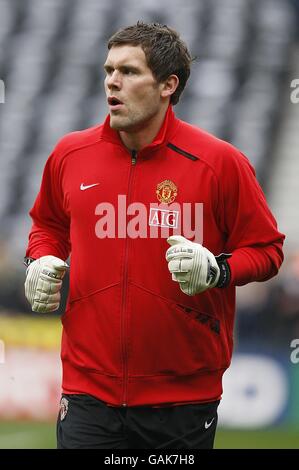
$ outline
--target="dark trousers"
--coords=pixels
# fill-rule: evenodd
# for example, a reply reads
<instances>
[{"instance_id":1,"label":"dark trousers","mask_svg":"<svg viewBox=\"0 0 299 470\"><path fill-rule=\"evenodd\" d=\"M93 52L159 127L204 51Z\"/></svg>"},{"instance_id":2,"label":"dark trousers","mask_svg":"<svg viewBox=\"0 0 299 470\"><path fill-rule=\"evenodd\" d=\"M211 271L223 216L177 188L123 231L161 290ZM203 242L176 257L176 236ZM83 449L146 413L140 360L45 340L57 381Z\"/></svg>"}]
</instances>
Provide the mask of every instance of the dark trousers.
<instances>
[{"instance_id":1,"label":"dark trousers","mask_svg":"<svg viewBox=\"0 0 299 470\"><path fill-rule=\"evenodd\" d=\"M57 449L76 449L80 448L93 449L212 449L217 425L217 409L220 402L163 407L158 408L146 406L134 407L114 407L108 406L103 402L89 395L64 395L61 400L61 406L57 422Z\"/></svg>"}]
</instances>

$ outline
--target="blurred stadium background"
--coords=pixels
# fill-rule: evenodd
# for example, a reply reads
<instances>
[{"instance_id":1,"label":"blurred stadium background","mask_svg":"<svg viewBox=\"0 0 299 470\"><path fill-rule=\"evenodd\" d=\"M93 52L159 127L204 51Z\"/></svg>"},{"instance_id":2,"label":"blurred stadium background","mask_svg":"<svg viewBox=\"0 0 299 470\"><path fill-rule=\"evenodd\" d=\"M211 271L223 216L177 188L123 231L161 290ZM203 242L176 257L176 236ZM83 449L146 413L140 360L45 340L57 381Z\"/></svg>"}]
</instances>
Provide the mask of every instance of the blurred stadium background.
<instances>
[{"instance_id":1,"label":"blurred stadium background","mask_svg":"<svg viewBox=\"0 0 299 470\"><path fill-rule=\"evenodd\" d=\"M22 262L30 224L28 213L38 190L43 166L55 143L63 134L101 122L107 113L103 89L103 64L106 54L105 40L118 28L139 20L166 23L177 29L197 57L188 86L176 110L179 117L201 127L234 144L244 152L255 166L257 175L282 231L287 234L285 249L286 260L278 277L266 283L257 283L238 289L238 314L235 335L235 351L232 366L225 376L225 392L220 408L220 424L216 442L216 448L299 448L299 352L295 351L299 344L299 185L298 181L299 111L299 94L293 86L299 86L299 1L279 0L0 0L0 199L0 448L55 448L55 422L60 391L60 314L44 316L31 313L23 295L24 269ZM62 311L67 291L67 281L64 288Z\"/></svg>"}]
</instances>

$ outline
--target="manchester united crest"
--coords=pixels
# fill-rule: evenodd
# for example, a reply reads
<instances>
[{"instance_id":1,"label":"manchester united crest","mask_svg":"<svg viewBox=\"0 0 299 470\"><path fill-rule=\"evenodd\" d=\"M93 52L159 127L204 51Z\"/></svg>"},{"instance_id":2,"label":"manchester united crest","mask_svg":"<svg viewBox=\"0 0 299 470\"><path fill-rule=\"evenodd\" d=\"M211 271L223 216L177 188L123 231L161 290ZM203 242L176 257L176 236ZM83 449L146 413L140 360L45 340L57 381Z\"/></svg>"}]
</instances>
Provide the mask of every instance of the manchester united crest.
<instances>
[{"instance_id":1,"label":"manchester united crest","mask_svg":"<svg viewBox=\"0 0 299 470\"><path fill-rule=\"evenodd\" d=\"M60 402L60 419L62 422L65 418L67 414L68 410L68 400L64 397L63 397Z\"/></svg>"},{"instance_id":2,"label":"manchester united crest","mask_svg":"<svg viewBox=\"0 0 299 470\"><path fill-rule=\"evenodd\" d=\"M177 186L170 180L165 180L157 185L157 187L156 192L158 201L162 203L168 203L168 204L172 203L175 199L177 195L178 189L177 191Z\"/></svg>"}]
</instances>

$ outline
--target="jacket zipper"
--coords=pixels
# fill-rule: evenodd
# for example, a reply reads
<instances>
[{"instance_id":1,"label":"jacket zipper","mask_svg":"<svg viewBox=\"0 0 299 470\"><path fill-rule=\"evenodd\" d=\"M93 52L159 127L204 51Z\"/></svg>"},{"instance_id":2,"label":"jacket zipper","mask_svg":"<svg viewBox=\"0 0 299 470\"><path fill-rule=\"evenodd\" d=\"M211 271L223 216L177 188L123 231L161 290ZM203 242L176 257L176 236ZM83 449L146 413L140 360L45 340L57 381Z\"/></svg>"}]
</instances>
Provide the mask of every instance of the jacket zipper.
<instances>
[{"instance_id":1,"label":"jacket zipper","mask_svg":"<svg viewBox=\"0 0 299 470\"><path fill-rule=\"evenodd\" d=\"M128 273L129 242L128 237L126 232L125 245L125 254L124 261L123 282L122 305L121 328L122 346L124 382L123 387L123 391L122 406L125 407L127 406L127 396L128 374L128 363L127 340L127 320L126 307L127 295ZM132 149L131 156L131 164L129 177L128 190L128 199L127 204L130 204L131 193L132 189L132 182L133 178L134 170L137 160L137 151Z\"/></svg>"}]
</instances>

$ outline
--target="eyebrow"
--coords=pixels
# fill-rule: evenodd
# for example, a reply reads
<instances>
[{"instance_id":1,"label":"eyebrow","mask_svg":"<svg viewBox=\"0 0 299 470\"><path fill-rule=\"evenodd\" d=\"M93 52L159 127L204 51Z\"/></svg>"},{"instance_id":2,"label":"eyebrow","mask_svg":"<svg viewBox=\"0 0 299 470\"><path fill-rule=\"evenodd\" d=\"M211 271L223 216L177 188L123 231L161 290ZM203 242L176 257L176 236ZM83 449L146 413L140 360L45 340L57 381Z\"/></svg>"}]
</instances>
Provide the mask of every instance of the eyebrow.
<instances>
[{"instance_id":1,"label":"eyebrow","mask_svg":"<svg viewBox=\"0 0 299 470\"><path fill-rule=\"evenodd\" d=\"M121 65L117 68L121 71L130 70L137 72L139 72L142 70L138 67L130 64L123 64L125 65ZM104 64L104 68L106 71L110 70L114 68L112 64L106 63L108 64Z\"/></svg>"}]
</instances>

